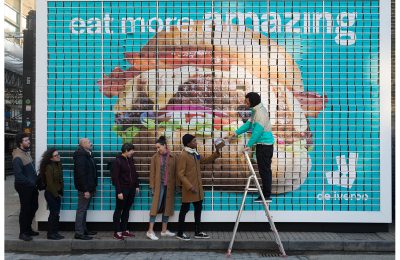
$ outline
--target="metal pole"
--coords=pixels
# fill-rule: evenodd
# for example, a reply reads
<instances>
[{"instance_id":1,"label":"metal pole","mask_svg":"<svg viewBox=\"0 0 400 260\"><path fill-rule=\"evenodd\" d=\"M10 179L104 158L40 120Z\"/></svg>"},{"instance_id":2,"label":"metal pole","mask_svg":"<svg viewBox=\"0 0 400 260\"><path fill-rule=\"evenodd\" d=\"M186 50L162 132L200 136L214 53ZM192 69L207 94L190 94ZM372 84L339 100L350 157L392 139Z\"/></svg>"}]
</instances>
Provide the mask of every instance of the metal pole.
<instances>
[{"instance_id":1,"label":"metal pole","mask_svg":"<svg viewBox=\"0 0 400 260\"><path fill-rule=\"evenodd\" d=\"M231 239L227 253L228 256L229 254L230 256L233 245L236 234L240 219L243 209L247 195L251 180L252 177L249 177L247 182L244 195L242 199L242 203L241 204L240 209L237 216L234 228L233 233L232 239Z\"/></svg>"}]
</instances>

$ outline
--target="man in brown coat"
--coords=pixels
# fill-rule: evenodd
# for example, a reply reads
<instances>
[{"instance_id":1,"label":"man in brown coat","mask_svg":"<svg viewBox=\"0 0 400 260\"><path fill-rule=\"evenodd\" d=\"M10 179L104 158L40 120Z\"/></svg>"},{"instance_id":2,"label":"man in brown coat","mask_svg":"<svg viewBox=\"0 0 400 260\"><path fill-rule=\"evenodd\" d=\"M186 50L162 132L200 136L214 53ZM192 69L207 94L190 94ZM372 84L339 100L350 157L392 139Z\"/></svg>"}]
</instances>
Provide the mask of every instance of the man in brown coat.
<instances>
[{"instance_id":1,"label":"man in brown coat","mask_svg":"<svg viewBox=\"0 0 400 260\"><path fill-rule=\"evenodd\" d=\"M177 174L182 186L182 203L180 211L177 238L183 240L190 240L190 237L183 232L183 228L185 220L185 217L190 207L190 203L193 203L194 207L195 223L195 238L210 238L207 234L200 231L202 203L204 195L202 184L202 179L200 169L200 164L204 164L211 163L221 155L217 149L209 158L205 158L198 153L196 149L197 148L197 144L195 136L186 133L182 138L184 148L179 158L177 165Z\"/></svg>"}]
</instances>

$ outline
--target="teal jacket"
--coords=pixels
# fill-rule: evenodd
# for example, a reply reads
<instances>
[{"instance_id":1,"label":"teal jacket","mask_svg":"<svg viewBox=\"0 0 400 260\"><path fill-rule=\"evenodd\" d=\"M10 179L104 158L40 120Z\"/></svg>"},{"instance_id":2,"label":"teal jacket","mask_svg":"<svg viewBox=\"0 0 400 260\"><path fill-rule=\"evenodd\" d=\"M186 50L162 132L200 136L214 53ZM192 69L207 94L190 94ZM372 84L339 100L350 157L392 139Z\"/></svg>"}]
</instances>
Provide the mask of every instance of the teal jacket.
<instances>
[{"instance_id":1,"label":"teal jacket","mask_svg":"<svg viewBox=\"0 0 400 260\"><path fill-rule=\"evenodd\" d=\"M247 147L251 147L255 144L259 144L274 145L274 137L272 133L272 127L268 115L266 108L260 103L260 104L252 108L252 114L250 119L243 125L235 131L235 134L238 135L245 133L251 129L252 133L251 137L247 144Z\"/></svg>"}]
</instances>

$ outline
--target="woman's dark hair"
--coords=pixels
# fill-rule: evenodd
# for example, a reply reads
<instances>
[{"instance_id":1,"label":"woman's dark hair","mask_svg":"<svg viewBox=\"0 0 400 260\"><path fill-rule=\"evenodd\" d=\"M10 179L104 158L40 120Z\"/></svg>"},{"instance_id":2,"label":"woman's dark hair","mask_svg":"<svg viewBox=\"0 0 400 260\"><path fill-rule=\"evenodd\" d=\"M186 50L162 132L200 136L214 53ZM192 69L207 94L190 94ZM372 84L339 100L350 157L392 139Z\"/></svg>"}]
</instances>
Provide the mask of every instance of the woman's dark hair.
<instances>
[{"instance_id":1,"label":"woman's dark hair","mask_svg":"<svg viewBox=\"0 0 400 260\"><path fill-rule=\"evenodd\" d=\"M52 162L51 159L53 157L53 153L58 150L54 148L50 148L44 152L41 159L40 164L39 170L40 174L44 175L45 174L46 166Z\"/></svg>"},{"instance_id":2,"label":"woman's dark hair","mask_svg":"<svg viewBox=\"0 0 400 260\"><path fill-rule=\"evenodd\" d=\"M21 143L23 142L23 138L30 137L30 135L26 133L18 133L15 137L15 141L17 146L20 147Z\"/></svg>"},{"instance_id":3,"label":"woman's dark hair","mask_svg":"<svg viewBox=\"0 0 400 260\"><path fill-rule=\"evenodd\" d=\"M250 103L250 107L254 107L261 103L261 98L259 94L255 92L250 92L246 94L245 98L248 98Z\"/></svg>"},{"instance_id":4,"label":"woman's dark hair","mask_svg":"<svg viewBox=\"0 0 400 260\"><path fill-rule=\"evenodd\" d=\"M126 143L124 144L123 144L121 148L121 152L124 153L129 151L134 150L134 145L130 143Z\"/></svg>"},{"instance_id":5,"label":"woman's dark hair","mask_svg":"<svg viewBox=\"0 0 400 260\"><path fill-rule=\"evenodd\" d=\"M156 145L158 143L162 145L166 145L167 143L166 144L166 140L165 136L160 136L156 142Z\"/></svg>"}]
</instances>

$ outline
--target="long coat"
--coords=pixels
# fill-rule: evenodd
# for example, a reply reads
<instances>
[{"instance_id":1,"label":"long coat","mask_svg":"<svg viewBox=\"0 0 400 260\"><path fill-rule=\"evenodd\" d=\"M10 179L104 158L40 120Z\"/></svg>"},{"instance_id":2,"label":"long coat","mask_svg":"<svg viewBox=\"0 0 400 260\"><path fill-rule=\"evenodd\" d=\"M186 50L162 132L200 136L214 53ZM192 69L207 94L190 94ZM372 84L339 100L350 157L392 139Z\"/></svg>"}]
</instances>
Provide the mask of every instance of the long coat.
<instances>
[{"instance_id":1,"label":"long coat","mask_svg":"<svg viewBox=\"0 0 400 260\"><path fill-rule=\"evenodd\" d=\"M151 160L149 181L150 183L150 188L154 190L152 201L152 206L150 212L151 217L157 215L159 200L161 189L161 155L157 152L152 156ZM175 190L176 168L176 162L177 158L174 154L170 153L168 160L168 179L166 195L166 199L164 215L167 216L172 216L174 213L174 196Z\"/></svg>"},{"instance_id":2,"label":"long coat","mask_svg":"<svg viewBox=\"0 0 400 260\"><path fill-rule=\"evenodd\" d=\"M200 160L196 159L193 155L184 150L183 150L180 155L177 165L177 174L180 181L182 185L182 203L195 202L199 201L204 199L204 194L202 184L202 178L200 170L200 164L206 164L211 163L219 157L220 157L219 151L214 152L212 155L206 158L200 155ZM193 187L197 190L196 194L189 190Z\"/></svg>"}]
</instances>

